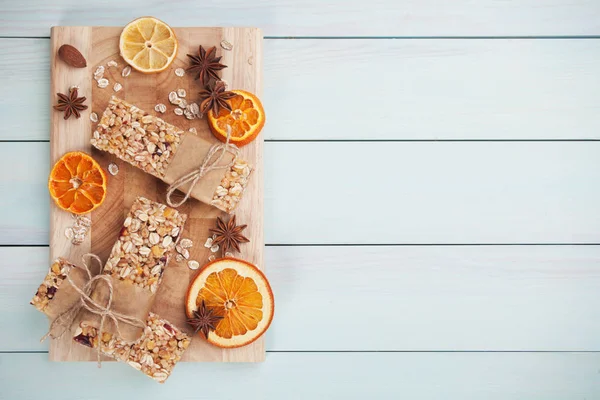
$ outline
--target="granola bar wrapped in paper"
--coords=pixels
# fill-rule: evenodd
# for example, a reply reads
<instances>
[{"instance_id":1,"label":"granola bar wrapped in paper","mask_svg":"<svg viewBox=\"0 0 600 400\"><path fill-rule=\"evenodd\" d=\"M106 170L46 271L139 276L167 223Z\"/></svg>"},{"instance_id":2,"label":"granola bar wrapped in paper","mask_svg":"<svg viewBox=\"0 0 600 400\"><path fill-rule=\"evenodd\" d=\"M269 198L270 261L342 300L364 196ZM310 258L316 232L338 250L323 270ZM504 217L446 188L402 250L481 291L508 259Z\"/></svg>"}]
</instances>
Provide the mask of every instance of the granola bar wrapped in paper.
<instances>
[{"instance_id":1,"label":"granola bar wrapped in paper","mask_svg":"<svg viewBox=\"0 0 600 400\"><path fill-rule=\"evenodd\" d=\"M169 184L174 183L187 174L199 169L214 144L192 133L186 132L164 121L160 118L150 115L137 107L113 96L94 132L91 144L99 150L106 151L158 178ZM227 151L217 165L225 168L212 169L204 174L197 182L190 192L190 196L228 213L233 212L242 197L253 168L245 161L239 158L234 161L234 155ZM189 183L177 188L185 193L189 190Z\"/></svg>"},{"instance_id":2,"label":"granola bar wrapped in paper","mask_svg":"<svg viewBox=\"0 0 600 400\"><path fill-rule=\"evenodd\" d=\"M51 322L64 311L72 307L75 303L79 301L79 295L69 282L67 276L78 286L82 287L88 279L87 274L84 270L77 267L64 259L60 258L53 262L47 274L30 303L36 307L39 311L47 315ZM56 332L50 332L51 335Z\"/></svg>"},{"instance_id":3,"label":"granola bar wrapped in paper","mask_svg":"<svg viewBox=\"0 0 600 400\"><path fill-rule=\"evenodd\" d=\"M138 196L125 220L120 234L101 273L110 276L112 285L100 284L95 286L90 297L99 304L107 304L112 290L112 301L111 310L118 313L141 321L145 320L151 308L165 268L180 236L187 216L162 204ZM123 341L132 342L138 339L142 333L140 327L130 324L122 323L118 326L107 320L102 331L114 335L119 335ZM79 321L96 328L100 328L101 316L84 309Z\"/></svg>"},{"instance_id":4,"label":"granola bar wrapped in paper","mask_svg":"<svg viewBox=\"0 0 600 400\"><path fill-rule=\"evenodd\" d=\"M172 324L153 313L149 313L146 321L146 325L141 336L133 343L125 341L116 335L106 332L100 333L96 327L90 325L82 321L75 333L74 339L78 342L92 348L97 349L99 345L101 353L119 361L124 362L141 371L148 376L161 383L165 382L189 345L191 339L184 333Z\"/></svg>"}]
</instances>

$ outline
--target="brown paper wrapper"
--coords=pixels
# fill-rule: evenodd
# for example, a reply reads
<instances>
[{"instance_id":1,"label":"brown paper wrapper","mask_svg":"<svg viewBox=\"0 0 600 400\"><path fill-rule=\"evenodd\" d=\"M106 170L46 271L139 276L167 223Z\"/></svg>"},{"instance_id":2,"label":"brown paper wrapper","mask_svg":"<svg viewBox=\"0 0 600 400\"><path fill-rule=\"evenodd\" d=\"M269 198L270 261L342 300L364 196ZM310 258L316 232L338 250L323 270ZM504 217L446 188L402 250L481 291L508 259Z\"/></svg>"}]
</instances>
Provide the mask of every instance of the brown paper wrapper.
<instances>
[{"instance_id":1,"label":"brown paper wrapper","mask_svg":"<svg viewBox=\"0 0 600 400\"><path fill-rule=\"evenodd\" d=\"M170 185L178 179L192 171L198 169L214 143L203 139L198 136L191 133L183 133L180 145L178 149L166 170L163 181ZM224 168L208 171L194 187L191 192L192 197L206 204L210 204L217 188L229 170ZM233 159L233 155L229 153L225 153L222 159L216 166L227 166ZM180 186L179 190L186 193L189 190L190 184Z\"/></svg>"},{"instance_id":2,"label":"brown paper wrapper","mask_svg":"<svg viewBox=\"0 0 600 400\"><path fill-rule=\"evenodd\" d=\"M111 310L130 317L135 318L141 321L145 321L155 299L155 294L146 289L140 288L125 281L118 280L111 276L113 291L112 303ZM143 328L135 326L119 321L118 329L110 318L105 318L105 320L102 332L107 332L118 337L127 342L133 342L141 336ZM109 286L102 281L98 281L90 297L99 304L106 305L109 299ZM83 322L98 329L100 328L101 317L84 309L79 316L78 320Z\"/></svg>"}]
</instances>

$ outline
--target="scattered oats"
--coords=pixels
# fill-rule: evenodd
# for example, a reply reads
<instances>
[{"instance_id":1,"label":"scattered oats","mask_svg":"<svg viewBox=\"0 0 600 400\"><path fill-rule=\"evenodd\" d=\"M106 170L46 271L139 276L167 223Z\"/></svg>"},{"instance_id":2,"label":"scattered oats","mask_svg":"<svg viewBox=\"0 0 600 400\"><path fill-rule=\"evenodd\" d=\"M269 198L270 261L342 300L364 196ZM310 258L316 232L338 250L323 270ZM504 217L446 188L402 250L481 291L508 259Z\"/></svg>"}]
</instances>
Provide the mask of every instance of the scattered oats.
<instances>
[{"instance_id":1,"label":"scattered oats","mask_svg":"<svg viewBox=\"0 0 600 400\"><path fill-rule=\"evenodd\" d=\"M118 165L114 163L110 163L108 167L108 170L110 174L114 176L118 174L119 170L119 169Z\"/></svg>"},{"instance_id":2,"label":"scattered oats","mask_svg":"<svg viewBox=\"0 0 600 400\"><path fill-rule=\"evenodd\" d=\"M96 122L98 122L98 115L94 112L93 111L90 115L90 120L95 123Z\"/></svg>"},{"instance_id":3,"label":"scattered oats","mask_svg":"<svg viewBox=\"0 0 600 400\"><path fill-rule=\"evenodd\" d=\"M174 105L178 105L180 100L176 92L174 91L173 91L169 93L168 98L170 103Z\"/></svg>"},{"instance_id":4,"label":"scattered oats","mask_svg":"<svg viewBox=\"0 0 600 400\"><path fill-rule=\"evenodd\" d=\"M180 97L186 97L186 93L185 89L179 88L181 89L177 89L177 95Z\"/></svg>"},{"instance_id":5,"label":"scattered oats","mask_svg":"<svg viewBox=\"0 0 600 400\"><path fill-rule=\"evenodd\" d=\"M184 99L179 99L179 103L178 106L182 109L186 109L188 105L187 101Z\"/></svg>"},{"instance_id":6,"label":"scattered oats","mask_svg":"<svg viewBox=\"0 0 600 400\"><path fill-rule=\"evenodd\" d=\"M222 48L229 51L233 49L233 45L229 42L226 40L222 40L220 43L221 48Z\"/></svg>"},{"instance_id":7,"label":"scattered oats","mask_svg":"<svg viewBox=\"0 0 600 400\"><path fill-rule=\"evenodd\" d=\"M251 57L253 56L249 57L247 61L249 65L253 65L253 57Z\"/></svg>"},{"instance_id":8,"label":"scattered oats","mask_svg":"<svg viewBox=\"0 0 600 400\"><path fill-rule=\"evenodd\" d=\"M192 114L197 115L200 113L199 105L196 103L190 103L188 107L189 110Z\"/></svg>"},{"instance_id":9,"label":"scattered oats","mask_svg":"<svg viewBox=\"0 0 600 400\"><path fill-rule=\"evenodd\" d=\"M122 77L128 77L130 75L131 71L131 67L128 65L125 67L124 67L121 73Z\"/></svg>"},{"instance_id":10,"label":"scattered oats","mask_svg":"<svg viewBox=\"0 0 600 400\"><path fill-rule=\"evenodd\" d=\"M206 243L205 241L204 247L209 248L213 247L212 246L213 240L212 238L207 238Z\"/></svg>"},{"instance_id":11,"label":"scattered oats","mask_svg":"<svg viewBox=\"0 0 600 400\"><path fill-rule=\"evenodd\" d=\"M155 110L156 112L165 113L167 109L166 105L161 103L160 103L155 106Z\"/></svg>"},{"instance_id":12,"label":"scattered oats","mask_svg":"<svg viewBox=\"0 0 600 400\"><path fill-rule=\"evenodd\" d=\"M74 236L74 232L72 227L70 227L65 229L65 235L67 239L72 240Z\"/></svg>"},{"instance_id":13,"label":"scattered oats","mask_svg":"<svg viewBox=\"0 0 600 400\"><path fill-rule=\"evenodd\" d=\"M184 110L184 114L187 120L192 120L196 118L195 114L190 111L189 108L187 108Z\"/></svg>"},{"instance_id":14,"label":"scattered oats","mask_svg":"<svg viewBox=\"0 0 600 400\"><path fill-rule=\"evenodd\" d=\"M183 262L184 260L183 256L181 254L177 254L176 257L176 261L179 262Z\"/></svg>"},{"instance_id":15,"label":"scattered oats","mask_svg":"<svg viewBox=\"0 0 600 400\"><path fill-rule=\"evenodd\" d=\"M109 62L108 60L107 66L110 67L117 67L118 65L119 64L115 61L114 60L110 60Z\"/></svg>"},{"instance_id":16,"label":"scattered oats","mask_svg":"<svg viewBox=\"0 0 600 400\"><path fill-rule=\"evenodd\" d=\"M108 79L104 78L97 80L98 85L98 87L103 88L104 88L108 87L109 83Z\"/></svg>"},{"instance_id":17,"label":"scattered oats","mask_svg":"<svg viewBox=\"0 0 600 400\"><path fill-rule=\"evenodd\" d=\"M121 90L122 89L122 85L121 84L117 82L118 83L115 83L113 88L115 92L117 92Z\"/></svg>"},{"instance_id":18,"label":"scattered oats","mask_svg":"<svg viewBox=\"0 0 600 400\"><path fill-rule=\"evenodd\" d=\"M182 249L181 254L182 255L184 259L189 259L190 255L190 253L188 249Z\"/></svg>"},{"instance_id":19,"label":"scattered oats","mask_svg":"<svg viewBox=\"0 0 600 400\"><path fill-rule=\"evenodd\" d=\"M213 245L210 249L211 252L215 253L219 250L219 246L217 245Z\"/></svg>"},{"instance_id":20,"label":"scattered oats","mask_svg":"<svg viewBox=\"0 0 600 400\"><path fill-rule=\"evenodd\" d=\"M184 76L185 72L186 71L182 68L177 68L175 71L175 75L179 77L180 77Z\"/></svg>"},{"instance_id":21,"label":"scattered oats","mask_svg":"<svg viewBox=\"0 0 600 400\"><path fill-rule=\"evenodd\" d=\"M183 115L183 110L180 108L175 108L174 111L175 114L180 116Z\"/></svg>"},{"instance_id":22,"label":"scattered oats","mask_svg":"<svg viewBox=\"0 0 600 400\"><path fill-rule=\"evenodd\" d=\"M217 257L213 254L211 254L208 258L209 261L214 261L216 258Z\"/></svg>"},{"instance_id":23,"label":"scattered oats","mask_svg":"<svg viewBox=\"0 0 600 400\"><path fill-rule=\"evenodd\" d=\"M80 86L78 85L74 85L70 87L70 91L71 90L75 89L80 90Z\"/></svg>"},{"instance_id":24,"label":"scattered oats","mask_svg":"<svg viewBox=\"0 0 600 400\"><path fill-rule=\"evenodd\" d=\"M103 78L103 75L105 70L104 66L100 65L102 66L98 66L94 73L94 79L98 81L99 80Z\"/></svg>"},{"instance_id":25,"label":"scattered oats","mask_svg":"<svg viewBox=\"0 0 600 400\"><path fill-rule=\"evenodd\" d=\"M189 260L191 261L188 261L188 267L192 270L196 270L198 269L200 265L198 261L193 260Z\"/></svg>"},{"instance_id":26,"label":"scattered oats","mask_svg":"<svg viewBox=\"0 0 600 400\"><path fill-rule=\"evenodd\" d=\"M190 248L193 246L193 242L192 240L187 238L182 238L179 244L183 249Z\"/></svg>"},{"instance_id":27,"label":"scattered oats","mask_svg":"<svg viewBox=\"0 0 600 400\"><path fill-rule=\"evenodd\" d=\"M197 135L197 131L195 127L191 127L190 129L189 127L189 132L190 132Z\"/></svg>"},{"instance_id":28,"label":"scattered oats","mask_svg":"<svg viewBox=\"0 0 600 400\"><path fill-rule=\"evenodd\" d=\"M233 253L229 252L226 252L225 255L225 257L234 257Z\"/></svg>"}]
</instances>

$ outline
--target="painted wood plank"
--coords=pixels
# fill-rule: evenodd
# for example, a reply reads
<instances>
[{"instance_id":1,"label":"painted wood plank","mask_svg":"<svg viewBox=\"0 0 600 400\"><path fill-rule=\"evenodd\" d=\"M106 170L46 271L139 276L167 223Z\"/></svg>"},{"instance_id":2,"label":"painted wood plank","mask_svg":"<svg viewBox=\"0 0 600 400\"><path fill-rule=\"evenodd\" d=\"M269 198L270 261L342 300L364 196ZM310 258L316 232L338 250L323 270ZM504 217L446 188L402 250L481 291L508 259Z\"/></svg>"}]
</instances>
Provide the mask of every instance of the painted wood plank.
<instances>
[{"instance_id":1,"label":"painted wood plank","mask_svg":"<svg viewBox=\"0 0 600 400\"><path fill-rule=\"evenodd\" d=\"M266 268L276 298L276 314L266 338L267 350L274 351L600 351L600 322L597 317L600 306L600 246L378 246L340 247L268 246L266 250ZM0 267L0 318L9 329L0 330L0 351L39 351L48 349L48 343L38 343L47 328L47 318L28 304L48 267L48 248L14 248L0 248L0 257L6 261Z\"/></svg>"},{"instance_id":2,"label":"painted wood plank","mask_svg":"<svg viewBox=\"0 0 600 400\"><path fill-rule=\"evenodd\" d=\"M48 36L50 25L124 25L140 15L153 15L174 26L257 26L262 28L267 36L463 36L596 35L600 33L600 8L596 0L556 0L549 2L534 0L503 1L485 0L477 1L461 0L450 2L443 0L377 0L369 2L354 0L311 0L307 1L291 0L267 0L251 3L240 0L228 0L207 3L190 0L179 1L171 6L139 0L124 2L109 0L96 4L84 2L76 3L66 0L55 0L50 3L42 0L25 0L16 2L3 2L0 6L0 36Z\"/></svg>"},{"instance_id":3,"label":"painted wood plank","mask_svg":"<svg viewBox=\"0 0 600 400\"><path fill-rule=\"evenodd\" d=\"M266 140L331 139L408 140L486 139L600 139L600 82L597 72L600 67L600 40L469 40L430 39L426 40L265 40L264 101L269 120L262 134ZM2 39L0 44L0 101L0 117L8 123L0 128L0 140L48 140L49 106L48 90L49 50L47 40Z\"/></svg>"},{"instance_id":4,"label":"painted wood plank","mask_svg":"<svg viewBox=\"0 0 600 400\"><path fill-rule=\"evenodd\" d=\"M60 393L60 399L137 399L192 398L200 400L233 399L345 399L373 399L406 398L424 400L440 399L489 400L541 400L594 399L600 397L600 382L598 378L599 353L373 353L359 354L337 353L270 353L263 365L241 364L179 364L165 385L157 385L133 369L121 364L105 364L100 371L93 363L48 363L46 354L0 354L0 372L4 378L0 389L0 398L29 400L48 397L48 393ZM31 377L35 377L35 384L31 384Z\"/></svg>"},{"instance_id":5,"label":"painted wood plank","mask_svg":"<svg viewBox=\"0 0 600 400\"><path fill-rule=\"evenodd\" d=\"M551 243L600 243L600 215L597 211L600 194L593 183L600 180L600 142L383 142L304 142L270 142L265 144L265 244L454 244ZM0 197L0 245L48 244L48 196L46 186L48 170L48 143L14 143L0 145L0 171L5 171L0 180L0 190L11 195Z\"/></svg>"}]
</instances>

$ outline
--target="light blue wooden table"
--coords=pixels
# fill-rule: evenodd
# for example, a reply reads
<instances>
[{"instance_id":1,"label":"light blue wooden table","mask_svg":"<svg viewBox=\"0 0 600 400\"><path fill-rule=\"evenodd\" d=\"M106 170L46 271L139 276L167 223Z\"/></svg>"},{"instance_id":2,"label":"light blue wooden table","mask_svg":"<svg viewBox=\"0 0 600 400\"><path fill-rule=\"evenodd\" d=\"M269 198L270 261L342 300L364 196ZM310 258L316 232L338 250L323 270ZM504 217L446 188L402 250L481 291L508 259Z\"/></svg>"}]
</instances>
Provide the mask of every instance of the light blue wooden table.
<instances>
[{"instance_id":1,"label":"light blue wooden table","mask_svg":"<svg viewBox=\"0 0 600 400\"><path fill-rule=\"evenodd\" d=\"M600 59L600 2L596 0L371 0L145 1L1 0L0 7L0 320L0 399L344 399L600 399ZM46 345L38 342L48 325L28 302L48 263L48 200L46 180L49 169L49 34L51 25L123 25L139 15L154 15L174 26L259 26L265 31L264 101L270 120L264 132L266 265L277 299L277 314L267 337L267 361L262 364L181 364L166 385L158 385L124 365L106 364L98 371L94 363L48 363Z\"/></svg>"}]
</instances>

